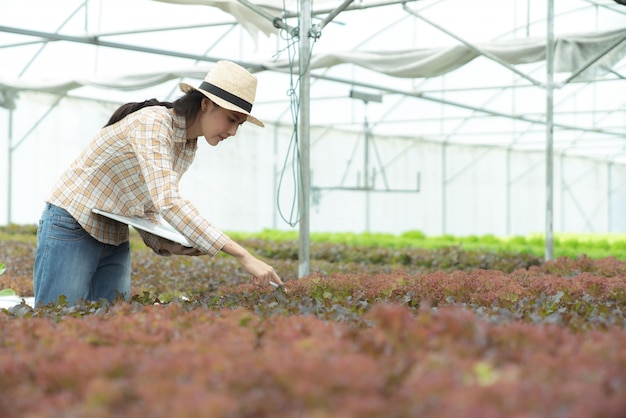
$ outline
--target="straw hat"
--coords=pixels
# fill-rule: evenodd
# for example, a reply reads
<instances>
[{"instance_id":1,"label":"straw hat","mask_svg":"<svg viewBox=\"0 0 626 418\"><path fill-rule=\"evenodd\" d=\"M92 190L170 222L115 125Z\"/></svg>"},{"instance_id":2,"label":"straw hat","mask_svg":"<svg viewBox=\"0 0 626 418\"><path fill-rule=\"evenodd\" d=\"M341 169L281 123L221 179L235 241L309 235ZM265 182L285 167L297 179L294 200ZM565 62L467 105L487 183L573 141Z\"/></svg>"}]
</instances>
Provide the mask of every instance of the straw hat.
<instances>
[{"instance_id":1,"label":"straw hat","mask_svg":"<svg viewBox=\"0 0 626 418\"><path fill-rule=\"evenodd\" d=\"M241 66L229 61L218 61L214 68L207 74L201 85L197 88L185 83L180 83L179 86L184 93L194 90L198 90L220 107L242 113L247 115L247 120L261 127L264 127L264 123L250 114L255 97L257 82L257 78Z\"/></svg>"}]
</instances>

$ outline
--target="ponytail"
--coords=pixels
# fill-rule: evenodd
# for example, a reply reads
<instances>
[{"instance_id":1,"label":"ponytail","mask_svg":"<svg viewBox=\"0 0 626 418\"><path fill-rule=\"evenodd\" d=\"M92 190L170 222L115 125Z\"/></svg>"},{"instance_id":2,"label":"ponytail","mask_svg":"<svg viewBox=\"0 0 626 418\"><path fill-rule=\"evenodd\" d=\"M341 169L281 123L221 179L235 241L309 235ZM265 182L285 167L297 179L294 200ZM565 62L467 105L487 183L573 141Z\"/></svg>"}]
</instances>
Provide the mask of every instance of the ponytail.
<instances>
[{"instance_id":1,"label":"ponytail","mask_svg":"<svg viewBox=\"0 0 626 418\"><path fill-rule=\"evenodd\" d=\"M154 98L140 102L133 102L127 103L119 107L111 116L105 127L112 125L121 120L128 115L145 107L152 106L163 106L167 108L173 108L176 114L184 116L188 124L192 124L201 108L202 99L207 97L197 90L192 90L173 102L162 102Z\"/></svg>"},{"instance_id":2,"label":"ponytail","mask_svg":"<svg viewBox=\"0 0 626 418\"><path fill-rule=\"evenodd\" d=\"M168 108L172 108L173 104L169 102L161 102L154 98L140 102L131 102L123 105L118 108L111 116L105 127L112 125L116 123L128 115L132 113L145 107L152 106L164 106Z\"/></svg>"}]
</instances>

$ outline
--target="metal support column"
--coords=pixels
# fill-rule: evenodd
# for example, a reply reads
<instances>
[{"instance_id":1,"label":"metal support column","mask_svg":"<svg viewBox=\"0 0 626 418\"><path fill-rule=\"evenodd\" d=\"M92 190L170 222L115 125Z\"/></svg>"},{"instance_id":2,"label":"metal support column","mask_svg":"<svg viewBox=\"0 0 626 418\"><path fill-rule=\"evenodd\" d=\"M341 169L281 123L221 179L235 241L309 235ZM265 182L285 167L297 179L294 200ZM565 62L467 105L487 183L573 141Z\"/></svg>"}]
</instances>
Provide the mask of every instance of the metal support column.
<instances>
[{"instance_id":1,"label":"metal support column","mask_svg":"<svg viewBox=\"0 0 626 418\"><path fill-rule=\"evenodd\" d=\"M299 84L299 116L298 121L300 152L300 184L298 197L300 210L299 234L299 264L298 277L302 278L310 273L310 155L310 78L309 59L311 52L311 47L309 37L311 26L311 0L299 0L300 9L299 26Z\"/></svg>"},{"instance_id":2,"label":"metal support column","mask_svg":"<svg viewBox=\"0 0 626 418\"><path fill-rule=\"evenodd\" d=\"M12 224L12 186L13 182L12 178L13 154L13 149L12 145L13 141L13 110L9 108L8 117L8 156L7 168L8 172L7 179L7 224Z\"/></svg>"},{"instance_id":3,"label":"metal support column","mask_svg":"<svg viewBox=\"0 0 626 418\"><path fill-rule=\"evenodd\" d=\"M554 259L553 214L554 204L553 199L554 195L553 156L553 110L554 102L553 98L554 80L554 0L548 0L547 21L546 63L546 169L546 182L545 241L545 260L549 261Z\"/></svg>"}]
</instances>

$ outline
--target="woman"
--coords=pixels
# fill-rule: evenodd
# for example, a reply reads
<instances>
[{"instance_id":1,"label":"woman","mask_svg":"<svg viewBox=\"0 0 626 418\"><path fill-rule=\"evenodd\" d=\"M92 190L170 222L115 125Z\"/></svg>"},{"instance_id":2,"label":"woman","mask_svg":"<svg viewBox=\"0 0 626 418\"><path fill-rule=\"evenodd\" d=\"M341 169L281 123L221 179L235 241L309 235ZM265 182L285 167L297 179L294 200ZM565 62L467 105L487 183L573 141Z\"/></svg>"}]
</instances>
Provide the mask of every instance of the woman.
<instances>
[{"instance_id":1,"label":"woman","mask_svg":"<svg viewBox=\"0 0 626 418\"><path fill-rule=\"evenodd\" d=\"M109 121L58 180L49 196L39 224L37 249L34 272L35 305L49 304L64 294L68 303L74 304L80 300L114 300L118 293L128 297L130 293L130 255L128 226L92 212L94 208L127 216L139 216L157 223L159 215L187 238L194 248L186 247L145 232L139 231L146 245L161 255L215 255L221 251L234 257L258 285L266 286L271 282L281 286L282 281L271 266L256 258L203 217L191 202L180 196L178 186L180 178L192 162L197 148L197 138L202 135L210 145L215 146L225 139L236 134L238 127L246 121L262 127L263 123L251 114L257 83L256 77L243 68L229 61L219 61L198 89L181 82L180 87L185 94L172 103L151 100L140 103L128 103L116 110Z\"/></svg>"}]
</instances>

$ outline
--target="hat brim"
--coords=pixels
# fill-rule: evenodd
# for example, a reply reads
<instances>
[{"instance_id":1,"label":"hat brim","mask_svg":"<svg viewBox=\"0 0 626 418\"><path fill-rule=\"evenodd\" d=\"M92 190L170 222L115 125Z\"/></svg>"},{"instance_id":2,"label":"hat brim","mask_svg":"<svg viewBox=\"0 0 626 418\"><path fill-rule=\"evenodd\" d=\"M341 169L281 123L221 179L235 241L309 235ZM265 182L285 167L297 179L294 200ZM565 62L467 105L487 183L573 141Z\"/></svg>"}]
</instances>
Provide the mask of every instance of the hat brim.
<instances>
[{"instance_id":1,"label":"hat brim","mask_svg":"<svg viewBox=\"0 0 626 418\"><path fill-rule=\"evenodd\" d=\"M249 113L249 112L243 109L228 101L221 98L202 89L197 88L186 83L179 83L179 88L183 93L187 93L193 90L196 90L200 92L219 106L223 108L241 113L247 115L247 119L246 120L258 126L263 127L265 126L263 122Z\"/></svg>"}]
</instances>

